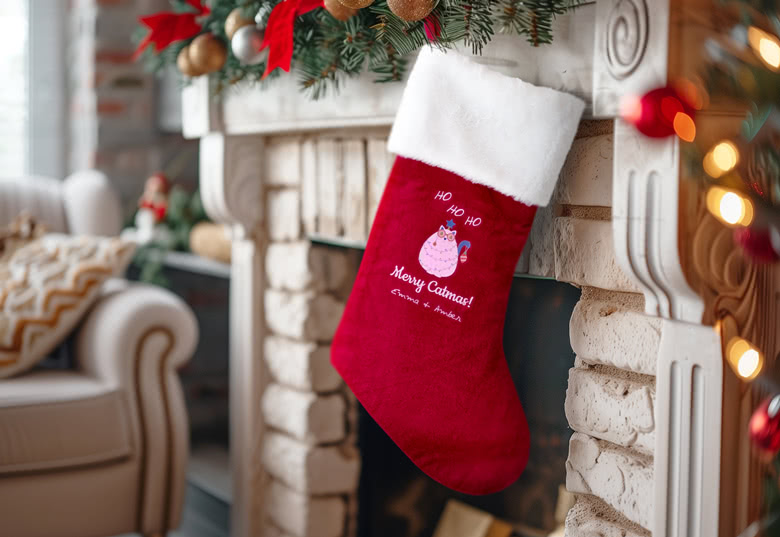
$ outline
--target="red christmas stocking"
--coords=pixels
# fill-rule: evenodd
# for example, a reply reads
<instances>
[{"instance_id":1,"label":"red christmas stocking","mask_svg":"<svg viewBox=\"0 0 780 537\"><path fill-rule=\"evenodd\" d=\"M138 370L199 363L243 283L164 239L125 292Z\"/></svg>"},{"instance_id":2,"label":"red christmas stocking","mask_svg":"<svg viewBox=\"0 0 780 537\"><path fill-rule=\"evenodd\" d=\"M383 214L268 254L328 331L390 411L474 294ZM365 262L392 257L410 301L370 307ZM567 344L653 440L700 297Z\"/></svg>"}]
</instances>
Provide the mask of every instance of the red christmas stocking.
<instances>
[{"instance_id":1,"label":"red christmas stocking","mask_svg":"<svg viewBox=\"0 0 780 537\"><path fill-rule=\"evenodd\" d=\"M499 491L516 480L526 464L529 446L527 423L503 353L502 338L505 313L514 269L530 229L537 206L548 203L583 110L583 103L573 96L501 75L456 54L424 49L420 54L405 91L389 142L389 150L398 154L377 213L354 288L332 345L331 361L371 416L424 472L446 486L472 495Z\"/></svg>"}]
</instances>

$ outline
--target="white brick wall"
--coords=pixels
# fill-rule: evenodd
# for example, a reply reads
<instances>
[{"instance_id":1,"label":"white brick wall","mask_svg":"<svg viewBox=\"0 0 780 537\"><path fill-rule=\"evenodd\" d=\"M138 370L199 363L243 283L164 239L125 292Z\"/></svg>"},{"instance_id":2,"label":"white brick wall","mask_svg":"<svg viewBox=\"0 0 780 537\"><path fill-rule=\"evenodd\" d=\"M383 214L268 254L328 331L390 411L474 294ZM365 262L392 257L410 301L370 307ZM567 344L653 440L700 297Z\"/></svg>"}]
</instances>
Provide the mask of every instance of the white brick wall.
<instances>
[{"instance_id":1,"label":"white brick wall","mask_svg":"<svg viewBox=\"0 0 780 537\"><path fill-rule=\"evenodd\" d=\"M611 134L578 139L574 141L564 166L561 172L561 176L554 197L554 203L583 206L612 206L612 164L613 138Z\"/></svg>"},{"instance_id":2,"label":"white brick wall","mask_svg":"<svg viewBox=\"0 0 780 537\"><path fill-rule=\"evenodd\" d=\"M263 173L265 184L272 186L298 187L301 181L301 139L297 137L276 137L269 139L266 146Z\"/></svg>"},{"instance_id":3,"label":"white brick wall","mask_svg":"<svg viewBox=\"0 0 780 537\"><path fill-rule=\"evenodd\" d=\"M630 521L610 508L607 504L595 497L582 495L578 497L574 506L569 512L566 519L566 535L572 537L576 536L591 537L651 537L649 531Z\"/></svg>"},{"instance_id":4,"label":"white brick wall","mask_svg":"<svg viewBox=\"0 0 780 537\"><path fill-rule=\"evenodd\" d=\"M330 363L330 347L310 342L301 342L278 336L270 336L265 339L264 346L264 355L271 374L278 383L301 391L322 392L334 391L341 386L341 379Z\"/></svg>"},{"instance_id":5,"label":"white brick wall","mask_svg":"<svg viewBox=\"0 0 780 537\"><path fill-rule=\"evenodd\" d=\"M277 481L272 481L267 494L267 513L272 522L283 531L295 537L339 537L343 534L346 515L346 502L341 496L333 496L315 497L297 492Z\"/></svg>"},{"instance_id":6,"label":"white brick wall","mask_svg":"<svg viewBox=\"0 0 780 537\"><path fill-rule=\"evenodd\" d=\"M652 531L651 524L652 516L653 478L652 458L634 451L620 447L608 442L595 439L581 433L574 433L571 438L569 455L566 465L566 487L570 492L596 495L628 519Z\"/></svg>"},{"instance_id":7,"label":"white brick wall","mask_svg":"<svg viewBox=\"0 0 780 537\"><path fill-rule=\"evenodd\" d=\"M268 218L268 232L269 238L274 241L298 240L301 236L300 205L300 193L298 189L286 189L270 190L268 193L267 212Z\"/></svg>"},{"instance_id":8,"label":"white brick wall","mask_svg":"<svg viewBox=\"0 0 780 537\"><path fill-rule=\"evenodd\" d=\"M320 247L314 247L310 241L303 240L295 242L275 242L268 246L266 257L266 273L270 288L294 291L301 291L311 289L318 291L332 291L337 289L346 282L351 273L348 256L342 251Z\"/></svg>"},{"instance_id":9,"label":"white brick wall","mask_svg":"<svg viewBox=\"0 0 780 537\"><path fill-rule=\"evenodd\" d=\"M340 140L287 136L269 139L265 145L264 178L268 186L266 204L268 245L265 252L266 287L264 298L264 310L268 331L263 344L264 356L272 381L266 388L262 400L262 415L268 430L263 440L262 461L271 483L267 495L268 536L277 537L346 537L355 524L360 458L355 445L357 418L353 399L329 361L329 345L343 312L346 290L354 280L355 260L341 250L313 244L304 234L323 233L364 241L367 228L365 205L355 207L359 197L366 199L365 140Z\"/></svg>"},{"instance_id":10,"label":"white brick wall","mask_svg":"<svg viewBox=\"0 0 780 537\"><path fill-rule=\"evenodd\" d=\"M335 442L344 439L346 432L345 416L346 406L343 398L340 394L324 395L319 395L312 392L303 392L286 388L276 384L270 384L266 389L262 399L262 406L263 416L267 424L284 432L300 440L315 444Z\"/></svg>"},{"instance_id":11,"label":"white brick wall","mask_svg":"<svg viewBox=\"0 0 780 537\"><path fill-rule=\"evenodd\" d=\"M263 463L268 472L286 485L302 493L317 495L347 493L354 491L358 484L360 462L359 453L355 450L349 450L336 446L317 446L301 442L283 434L272 433L266 436L263 453Z\"/></svg>"},{"instance_id":12,"label":"white brick wall","mask_svg":"<svg viewBox=\"0 0 780 537\"><path fill-rule=\"evenodd\" d=\"M594 287L629 292L639 292L640 290L623 272L616 262L612 236L611 222L606 221L581 219L569 217L557 217L554 223L554 235L551 242L555 245L555 276L557 280L572 283L579 286L587 285Z\"/></svg>"},{"instance_id":13,"label":"white brick wall","mask_svg":"<svg viewBox=\"0 0 780 537\"><path fill-rule=\"evenodd\" d=\"M538 209L526 248L529 261L527 272L534 275L553 278L581 285L569 275L562 277L556 273L556 256L565 256L569 254L562 250L556 251L556 239L554 231L562 206L610 207L612 202L611 196L612 178L612 134L608 134L575 140L562 170L550 205ZM558 262L562 270L571 270L573 266L562 259ZM607 258L611 260L614 256L610 248L604 248L607 252ZM611 245L611 235L608 239Z\"/></svg>"},{"instance_id":14,"label":"white brick wall","mask_svg":"<svg viewBox=\"0 0 780 537\"><path fill-rule=\"evenodd\" d=\"M575 307L570 323L570 342L577 356L588 362L606 364L622 369L650 375L655 375L657 354L660 343L660 332L661 320L638 312L628 310L613 302L586 299L580 301Z\"/></svg>"},{"instance_id":15,"label":"white brick wall","mask_svg":"<svg viewBox=\"0 0 780 537\"><path fill-rule=\"evenodd\" d=\"M570 440L566 484L568 490L580 495L566 522L566 536L571 537L647 537L651 528L653 508L653 455L655 439L655 367L660 339L660 320L642 314L642 299L637 286L616 263L611 227L612 135L603 134L576 140L564 166L552 206L535 221L529 268L581 287L584 292L570 319L570 342L578 358L570 372L565 404L566 417L575 432Z\"/></svg>"},{"instance_id":16,"label":"white brick wall","mask_svg":"<svg viewBox=\"0 0 780 537\"><path fill-rule=\"evenodd\" d=\"M655 438L655 427L654 414L655 394L653 378L641 378L613 368L608 369L585 366L571 369L565 404L566 415L571 427L576 431L626 447L630 447L647 454L652 454Z\"/></svg>"},{"instance_id":17,"label":"white brick wall","mask_svg":"<svg viewBox=\"0 0 780 537\"><path fill-rule=\"evenodd\" d=\"M268 326L275 333L299 340L326 341L331 339L337 327L345 306L344 303L326 294L319 294L312 291L301 292L297 293L268 289L265 294L265 307Z\"/></svg>"}]
</instances>

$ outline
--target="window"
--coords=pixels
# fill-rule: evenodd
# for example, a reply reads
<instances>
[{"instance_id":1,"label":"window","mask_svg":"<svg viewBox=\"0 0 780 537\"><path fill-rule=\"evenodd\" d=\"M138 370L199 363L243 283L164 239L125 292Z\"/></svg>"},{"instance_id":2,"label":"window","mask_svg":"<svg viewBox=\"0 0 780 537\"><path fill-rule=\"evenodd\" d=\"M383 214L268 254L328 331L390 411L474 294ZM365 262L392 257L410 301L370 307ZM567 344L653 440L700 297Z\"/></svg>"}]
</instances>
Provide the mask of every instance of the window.
<instances>
[{"instance_id":1,"label":"window","mask_svg":"<svg viewBox=\"0 0 780 537\"><path fill-rule=\"evenodd\" d=\"M65 53L64 40L66 3L61 0L16 0L0 2L0 63L0 173L5 177L33 174L61 177L64 173L65 140L64 135L64 107L66 92L64 73Z\"/></svg>"},{"instance_id":2,"label":"window","mask_svg":"<svg viewBox=\"0 0 780 537\"><path fill-rule=\"evenodd\" d=\"M27 138L28 130L27 69L26 65L28 36L27 19L27 7L24 2L2 2L0 6L0 25L4 30L0 34L0 76L4 82L0 86L0 174L6 176L22 175L27 171Z\"/></svg>"}]
</instances>

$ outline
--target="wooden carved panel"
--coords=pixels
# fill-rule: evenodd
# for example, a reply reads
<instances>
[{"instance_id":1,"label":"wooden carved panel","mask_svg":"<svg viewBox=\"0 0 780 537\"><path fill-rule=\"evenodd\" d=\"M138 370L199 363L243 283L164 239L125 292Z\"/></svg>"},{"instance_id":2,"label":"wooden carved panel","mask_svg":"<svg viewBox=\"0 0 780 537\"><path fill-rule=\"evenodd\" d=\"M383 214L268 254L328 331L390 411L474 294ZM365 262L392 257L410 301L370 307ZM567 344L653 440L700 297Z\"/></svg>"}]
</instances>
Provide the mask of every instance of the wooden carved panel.
<instances>
[{"instance_id":1,"label":"wooden carved panel","mask_svg":"<svg viewBox=\"0 0 780 537\"><path fill-rule=\"evenodd\" d=\"M723 346L734 336L740 336L759 346L766 358L765 368L773 368L780 348L780 266L756 264L745 257L733 239L733 231L711 216L704 205L705 190L690 180L684 187L690 202L681 217L682 246L686 251L686 274L704 302L703 323L720 327ZM724 510L721 533L737 534L761 514L761 484L763 466L752 456L747 438L747 424L753 409L768 393L768 387L758 381L750 385L742 384L727 367L724 374L722 496L721 505L731 504L737 507L732 513Z\"/></svg>"},{"instance_id":2,"label":"wooden carved panel","mask_svg":"<svg viewBox=\"0 0 780 537\"><path fill-rule=\"evenodd\" d=\"M699 178L689 176L684 161L680 167L680 256L686 278L703 301L702 323L720 326L722 345L737 334L751 341L763 351L767 359L767 367L772 367L780 347L780 266L758 265L745 258L733 240L733 230L722 224L707 212L704 202L706 190ZM761 509L761 466L752 455L747 437L747 422L758 401L766 395L760 381L747 385L738 380L729 368L725 366L723 386L723 414L720 535L737 535L752 521L758 517ZM673 79L684 78L695 80L701 73L704 62L702 43L713 36L728 31L733 22L716 0L686 0L673 13L670 41L670 75ZM733 102L712 101L706 111L697 115L697 146L707 148L724 139L736 137L745 112ZM750 169L741 169L744 178L760 184L764 178L751 175ZM742 155L744 161L750 155Z\"/></svg>"}]
</instances>

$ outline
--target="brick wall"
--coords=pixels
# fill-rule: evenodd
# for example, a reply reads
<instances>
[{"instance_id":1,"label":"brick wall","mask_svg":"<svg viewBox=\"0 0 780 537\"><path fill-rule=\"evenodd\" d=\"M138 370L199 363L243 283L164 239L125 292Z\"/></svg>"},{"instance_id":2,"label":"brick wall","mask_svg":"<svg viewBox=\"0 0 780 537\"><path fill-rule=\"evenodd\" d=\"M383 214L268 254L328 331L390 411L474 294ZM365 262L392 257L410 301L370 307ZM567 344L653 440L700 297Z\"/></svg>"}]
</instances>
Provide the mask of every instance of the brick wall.
<instances>
[{"instance_id":1,"label":"brick wall","mask_svg":"<svg viewBox=\"0 0 780 537\"><path fill-rule=\"evenodd\" d=\"M573 537L595 535L649 537L653 512L653 473L655 382L655 364L660 336L660 319L643 315L644 298L616 263L611 223L613 141L610 122L583 122L566 162L550 206L539 211L527 248L527 265L529 273L553 277L582 288L582 294L570 321L570 343L577 356L570 373L565 402L566 416L574 433L570 440L566 484L567 489L577 495L577 502L566 519L566 536Z\"/></svg>"},{"instance_id":2,"label":"brick wall","mask_svg":"<svg viewBox=\"0 0 780 537\"><path fill-rule=\"evenodd\" d=\"M70 171L88 168L98 168L109 176L121 194L125 207L131 211L139 195L146 177L156 170L164 169L172 175L172 180L193 188L197 183L197 142L185 142L176 132L162 132L158 126L158 107L160 86L153 75L145 71L144 66L131 60L134 47L132 37L137 27L137 16L169 8L168 0L71 0L68 13L68 92L69 96L68 167Z\"/></svg>"},{"instance_id":3,"label":"brick wall","mask_svg":"<svg viewBox=\"0 0 780 537\"><path fill-rule=\"evenodd\" d=\"M357 449L357 403L329 362L329 344L337 327L356 273L358 261L356 255L337 248L312 244L304 233L318 231L320 224L332 232L346 229L336 216L342 213L343 192L338 189L326 192L322 189L342 184L342 174L335 174L343 149L358 148L359 159L356 173L364 173L366 140L305 139L294 136L267 140L264 169L268 244L265 254L266 291L264 299L268 334L264 342L264 357L271 379L262 400L263 417L268 428L262 454L264 467L270 478L267 500L268 536L335 537L354 535L356 527L357 495L360 461ZM367 221L363 215L360 226L351 228L351 237L364 239Z\"/></svg>"}]
</instances>

